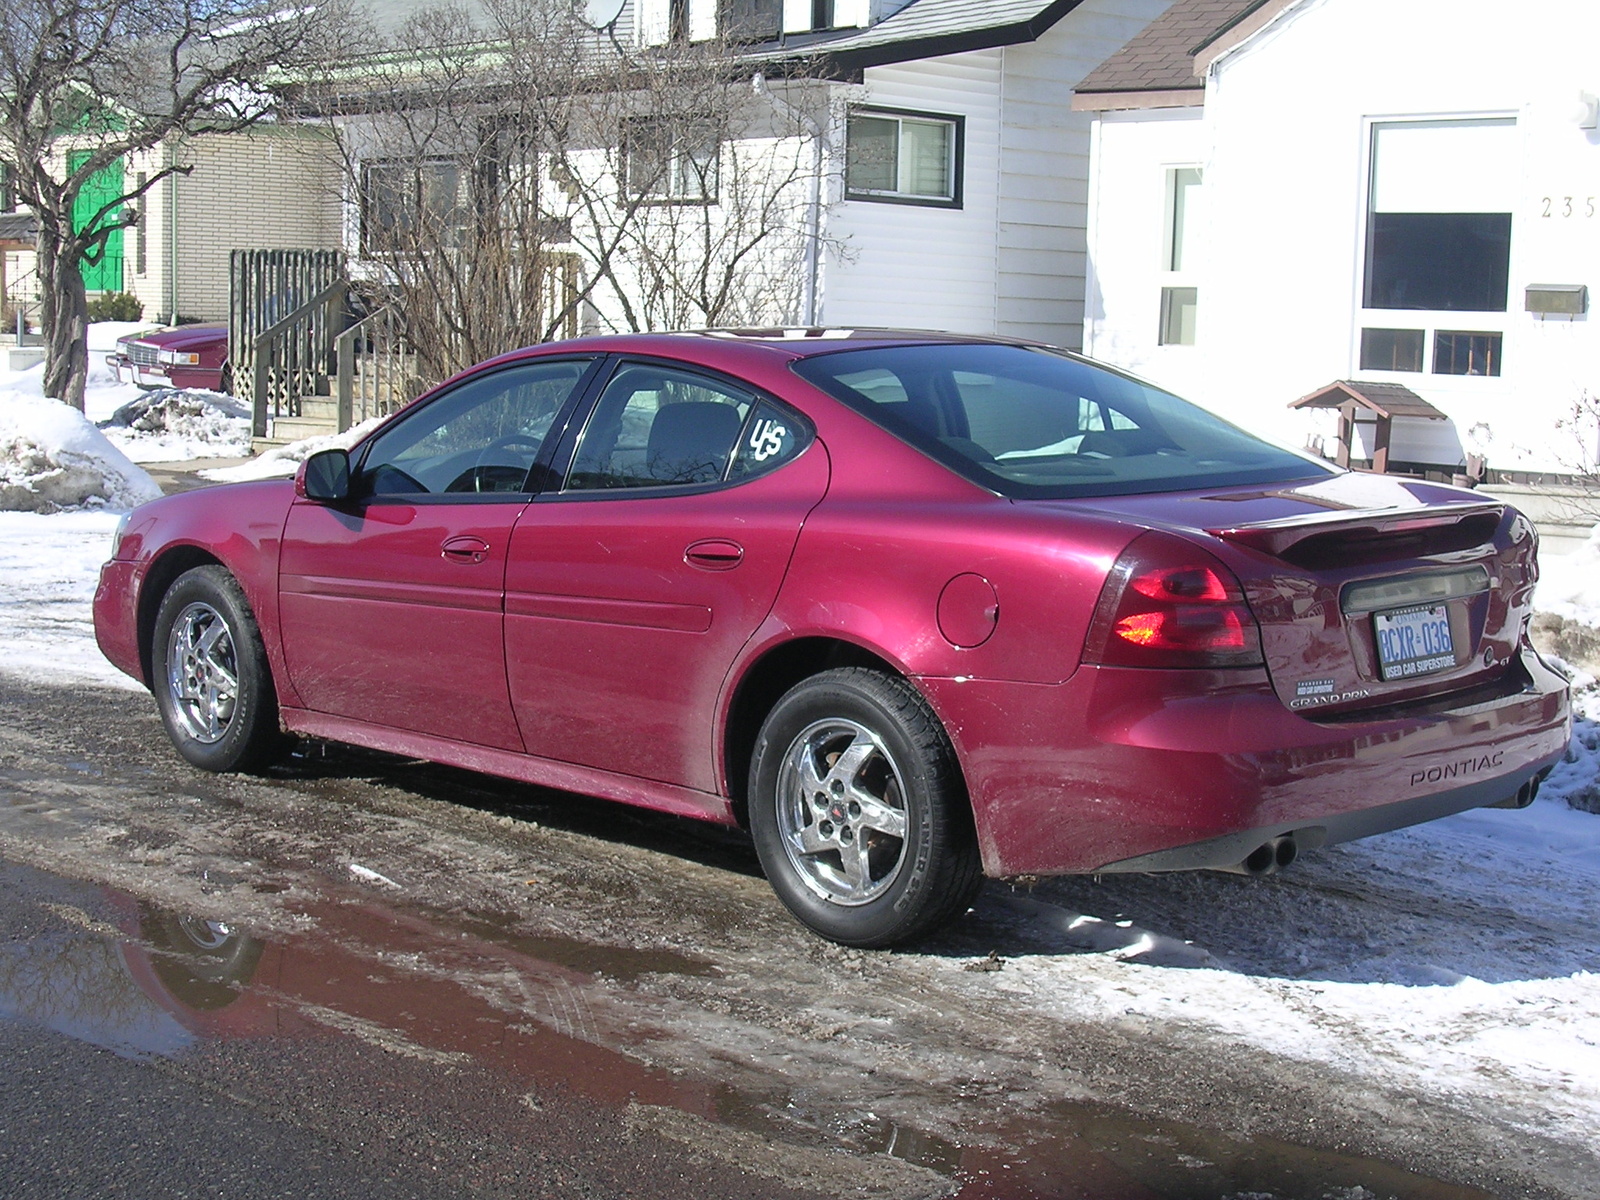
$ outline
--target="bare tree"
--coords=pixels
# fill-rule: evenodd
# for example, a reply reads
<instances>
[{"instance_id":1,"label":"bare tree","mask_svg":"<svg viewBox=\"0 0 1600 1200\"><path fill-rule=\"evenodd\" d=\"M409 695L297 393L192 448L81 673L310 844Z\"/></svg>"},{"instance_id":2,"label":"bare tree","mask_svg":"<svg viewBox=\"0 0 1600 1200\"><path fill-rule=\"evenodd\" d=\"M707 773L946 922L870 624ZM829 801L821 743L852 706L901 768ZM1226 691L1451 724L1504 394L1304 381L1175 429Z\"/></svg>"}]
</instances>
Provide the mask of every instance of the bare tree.
<instances>
[{"instance_id":1,"label":"bare tree","mask_svg":"<svg viewBox=\"0 0 1600 1200\"><path fill-rule=\"evenodd\" d=\"M271 116L265 88L280 67L331 54L348 27L339 3L284 8L261 0L0 0L0 159L12 169L18 199L35 213L42 300L41 326L46 338L45 392L82 409L88 367L86 294L81 268L98 263L113 232L136 221L139 200L165 177L186 168L168 165L130 178L103 195L92 185L127 155L151 150L172 135L238 131Z\"/></svg>"},{"instance_id":2,"label":"bare tree","mask_svg":"<svg viewBox=\"0 0 1600 1200\"><path fill-rule=\"evenodd\" d=\"M797 320L805 257L820 235L819 142L826 118L827 88L797 72L770 69L757 88L737 46L720 40L639 48L613 31L596 30L562 0L489 0L473 15L448 7L422 11L371 56L334 72L306 98L331 120L344 156L348 187L358 199L360 260L377 266L404 313L420 373L435 380L496 352L592 328L635 330Z\"/></svg>"}]
</instances>

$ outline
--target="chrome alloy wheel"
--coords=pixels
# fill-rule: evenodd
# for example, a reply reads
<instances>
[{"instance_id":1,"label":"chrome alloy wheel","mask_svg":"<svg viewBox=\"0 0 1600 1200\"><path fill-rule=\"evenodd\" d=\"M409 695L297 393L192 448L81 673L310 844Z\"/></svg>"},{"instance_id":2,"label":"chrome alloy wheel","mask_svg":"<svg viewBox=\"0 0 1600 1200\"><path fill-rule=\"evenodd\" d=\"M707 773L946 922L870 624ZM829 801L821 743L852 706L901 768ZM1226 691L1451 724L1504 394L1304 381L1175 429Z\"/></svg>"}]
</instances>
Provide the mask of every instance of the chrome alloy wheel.
<instances>
[{"instance_id":1,"label":"chrome alloy wheel","mask_svg":"<svg viewBox=\"0 0 1600 1200\"><path fill-rule=\"evenodd\" d=\"M207 745L219 741L227 731L238 700L238 666L234 640L223 616L209 604L199 601L188 604L173 622L168 640L166 659L166 683L173 712L189 736Z\"/></svg>"},{"instance_id":2,"label":"chrome alloy wheel","mask_svg":"<svg viewBox=\"0 0 1600 1200\"><path fill-rule=\"evenodd\" d=\"M799 877L818 896L833 903L850 906L865 905L883 894L898 877L905 858L907 825L904 785L900 770L881 740L866 727L841 717L811 723L795 737L784 756L777 776L777 818L784 848Z\"/></svg>"}]
</instances>

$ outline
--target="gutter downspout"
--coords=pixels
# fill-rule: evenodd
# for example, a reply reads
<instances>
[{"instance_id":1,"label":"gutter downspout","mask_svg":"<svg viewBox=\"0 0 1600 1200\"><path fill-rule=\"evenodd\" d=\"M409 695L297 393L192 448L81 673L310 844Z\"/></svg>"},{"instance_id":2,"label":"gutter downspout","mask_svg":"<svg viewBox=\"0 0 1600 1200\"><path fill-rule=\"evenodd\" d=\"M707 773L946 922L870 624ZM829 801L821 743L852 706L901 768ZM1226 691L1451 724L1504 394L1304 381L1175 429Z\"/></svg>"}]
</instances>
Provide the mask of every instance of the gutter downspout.
<instances>
[{"instance_id":1,"label":"gutter downspout","mask_svg":"<svg viewBox=\"0 0 1600 1200\"><path fill-rule=\"evenodd\" d=\"M823 129L811 116L770 91L763 74L757 71L752 78L752 87L755 93L765 98L777 109L798 123L813 140L813 169L809 183L806 220L804 266L802 277L802 323L808 327L816 327L820 320L819 288L820 278L820 227L822 207L822 180L824 164L824 142Z\"/></svg>"},{"instance_id":2,"label":"gutter downspout","mask_svg":"<svg viewBox=\"0 0 1600 1200\"><path fill-rule=\"evenodd\" d=\"M174 170L167 177L167 189L169 241L166 267L169 299L168 323L174 325L178 324L178 279L177 275L178 217L178 172ZM175 138L167 145L164 166L169 168L177 165L179 139Z\"/></svg>"}]
</instances>

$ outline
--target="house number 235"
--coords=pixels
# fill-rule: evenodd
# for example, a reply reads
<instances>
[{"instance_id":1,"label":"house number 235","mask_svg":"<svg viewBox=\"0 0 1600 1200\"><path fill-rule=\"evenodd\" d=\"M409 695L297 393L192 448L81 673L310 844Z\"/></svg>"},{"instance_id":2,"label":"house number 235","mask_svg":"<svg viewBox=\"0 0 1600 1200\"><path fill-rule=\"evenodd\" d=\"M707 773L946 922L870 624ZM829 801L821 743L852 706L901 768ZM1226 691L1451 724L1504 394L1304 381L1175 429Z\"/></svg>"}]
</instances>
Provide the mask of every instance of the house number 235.
<instances>
[{"instance_id":1,"label":"house number 235","mask_svg":"<svg viewBox=\"0 0 1600 1200\"><path fill-rule=\"evenodd\" d=\"M1556 197L1546 196L1541 201L1543 218L1570 218L1574 217L1593 218L1596 214L1596 196L1581 197L1567 196Z\"/></svg>"}]
</instances>

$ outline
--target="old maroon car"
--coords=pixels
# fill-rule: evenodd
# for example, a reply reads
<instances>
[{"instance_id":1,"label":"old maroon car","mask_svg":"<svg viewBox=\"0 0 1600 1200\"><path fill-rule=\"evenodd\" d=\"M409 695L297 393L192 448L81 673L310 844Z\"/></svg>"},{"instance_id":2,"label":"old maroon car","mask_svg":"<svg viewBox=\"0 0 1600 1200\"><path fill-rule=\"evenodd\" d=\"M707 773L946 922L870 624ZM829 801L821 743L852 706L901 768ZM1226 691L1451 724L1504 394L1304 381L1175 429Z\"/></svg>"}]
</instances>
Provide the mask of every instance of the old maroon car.
<instances>
[{"instance_id":1,"label":"old maroon car","mask_svg":"<svg viewBox=\"0 0 1600 1200\"><path fill-rule=\"evenodd\" d=\"M120 534L94 603L99 643L113 663L150 686L178 751L208 770L250 769L276 753L283 728L748 828L777 895L808 926L842 943L877 947L917 937L967 906L982 876L1216 868L1270 874L1312 848L1491 804L1525 805L1569 739L1567 689L1525 636L1536 569L1534 528L1509 505L1429 482L1348 473L1268 444L1166 393L1067 353L1026 343L889 332L754 331L588 339L514 352L450 380L346 451L314 454L297 477L167 497L133 511Z\"/></svg>"},{"instance_id":2,"label":"old maroon car","mask_svg":"<svg viewBox=\"0 0 1600 1200\"><path fill-rule=\"evenodd\" d=\"M231 392L232 380L228 360L228 327L224 324L178 326L174 328L127 335L117 340L117 350L105 360L120 381L134 383L144 388L198 388L224 392Z\"/></svg>"}]
</instances>

